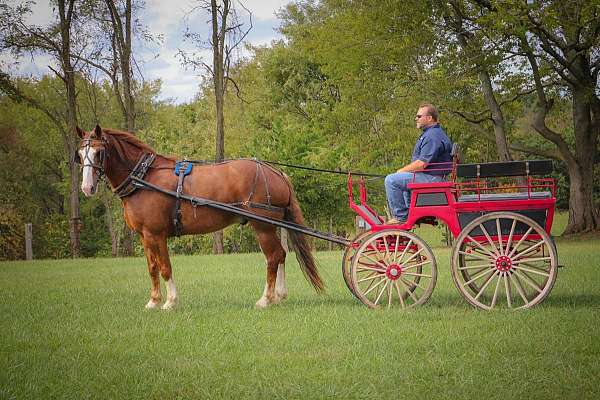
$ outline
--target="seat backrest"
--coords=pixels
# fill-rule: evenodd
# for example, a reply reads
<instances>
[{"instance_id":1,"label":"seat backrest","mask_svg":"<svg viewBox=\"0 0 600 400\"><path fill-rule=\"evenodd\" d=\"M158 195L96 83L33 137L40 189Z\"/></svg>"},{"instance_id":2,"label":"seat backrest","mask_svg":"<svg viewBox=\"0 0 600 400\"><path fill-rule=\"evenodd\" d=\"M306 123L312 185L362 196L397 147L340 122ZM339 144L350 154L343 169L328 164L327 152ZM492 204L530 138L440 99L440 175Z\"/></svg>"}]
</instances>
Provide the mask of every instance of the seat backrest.
<instances>
[{"instance_id":1,"label":"seat backrest","mask_svg":"<svg viewBox=\"0 0 600 400\"><path fill-rule=\"evenodd\" d=\"M465 178L505 177L514 176L546 175L551 173L553 169L552 160L527 160L525 161L497 162L489 163L465 164L458 165L456 169L458 177Z\"/></svg>"}]
</instances>

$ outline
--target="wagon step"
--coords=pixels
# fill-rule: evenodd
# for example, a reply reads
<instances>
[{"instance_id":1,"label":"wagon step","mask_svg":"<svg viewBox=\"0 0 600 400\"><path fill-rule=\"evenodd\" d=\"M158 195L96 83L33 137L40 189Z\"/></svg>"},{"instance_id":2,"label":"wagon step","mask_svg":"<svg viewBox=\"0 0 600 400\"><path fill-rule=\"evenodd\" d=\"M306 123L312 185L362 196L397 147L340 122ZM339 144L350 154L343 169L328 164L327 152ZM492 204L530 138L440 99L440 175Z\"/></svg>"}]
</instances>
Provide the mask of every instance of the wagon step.
<instances>
[{"instance_id":1,"label":"wagon step","mask_svg":"<svg viewBox=\"0 0 600 400\"><path fill-rule=\"evenodd\" d=\"M198 197L181 194L179 198L189 201L194 205L204 205L232 213L250 219L288 229L321 239L347 246L351 243L348 239L330 233L326 233L287 221L284 221L262 216L256 214L232 205ZM162 188L137 177L132 177L132 179L138 187L154 190L173 197L177 197L177 193L167 189Z\"/></svg>"}]
</instances>

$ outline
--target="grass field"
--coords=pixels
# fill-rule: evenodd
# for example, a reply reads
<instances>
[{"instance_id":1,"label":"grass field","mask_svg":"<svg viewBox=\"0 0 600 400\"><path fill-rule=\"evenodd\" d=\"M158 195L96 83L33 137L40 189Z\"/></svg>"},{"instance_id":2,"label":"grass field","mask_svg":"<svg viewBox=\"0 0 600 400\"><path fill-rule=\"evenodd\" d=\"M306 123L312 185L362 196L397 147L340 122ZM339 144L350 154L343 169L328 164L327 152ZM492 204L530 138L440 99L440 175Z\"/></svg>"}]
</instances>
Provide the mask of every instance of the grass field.
<instances>
[{"instance_id":1,"label":"grass field","mask_svg":"<svg viewBox=\"0 0 600 400\"><path fill-rule=\"evenodd\" d=\"M560 270L554 290L545 302L533 310L481 312L468 306L451 283L448 249L435 248L440 274L435 292L426 306L406 312L399 310L369 310L355 300L345 286L340 271L341 252L317 253L328 290L322 297L314 293L304 279L292 255L287 266L290 298L280 305L260 312L252 307L262 292L265 270L260 254L215 256L174 256L174 276L180 293L180 306L173 312L143 310L149 295L149 283L144 259L91 259L0 263L1 316L0 399L213 399L293 398L494 399L595 399L600 397L600 252L597 239L558 241L559 259L566 267Z\"/></svg>"}]
</instances>

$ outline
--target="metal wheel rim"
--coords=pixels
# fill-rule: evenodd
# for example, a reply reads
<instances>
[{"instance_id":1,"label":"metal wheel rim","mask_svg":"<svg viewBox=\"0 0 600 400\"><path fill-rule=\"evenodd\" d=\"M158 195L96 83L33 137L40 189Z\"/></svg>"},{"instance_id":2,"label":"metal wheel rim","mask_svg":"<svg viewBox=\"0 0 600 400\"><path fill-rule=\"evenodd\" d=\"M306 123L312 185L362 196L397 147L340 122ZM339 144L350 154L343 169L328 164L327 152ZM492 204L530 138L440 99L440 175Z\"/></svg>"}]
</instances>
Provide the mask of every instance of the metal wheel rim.
<instances>
[{"instance_id":1,"label":"metal wheel rim","mask_svg":"<svg viewBox=\"0 0 600 400\"><path fill-rule=\"evenodd\" d=\"M425 303L431 295L435 286L437 277L437 266L433 253L427 244L413 233L400 230L387 230L369 235L357 250L351 265L351 281L356 297L370 308L387 307L411 308Z\"/></svg>"},{"instance_id":2,"label":"metal wheel rim","mask_svg":"<svg viewBox=\"0 0 600 400\"><path fill-rule=\"evenodd\" d=\"M455 285L463 297L473 306L486 310L497 308L519 309L530 308L542 302L549 294L555 282L558 262L556 250L551 238L543 228L529 217L513 212L494 212L479 217L465 227L456 240L452 252L452 275ZM480 242L474 240L473 236L486 238ZM496 233L499 229L502 234L498 237Z\"/></svg>"}]
</instances>

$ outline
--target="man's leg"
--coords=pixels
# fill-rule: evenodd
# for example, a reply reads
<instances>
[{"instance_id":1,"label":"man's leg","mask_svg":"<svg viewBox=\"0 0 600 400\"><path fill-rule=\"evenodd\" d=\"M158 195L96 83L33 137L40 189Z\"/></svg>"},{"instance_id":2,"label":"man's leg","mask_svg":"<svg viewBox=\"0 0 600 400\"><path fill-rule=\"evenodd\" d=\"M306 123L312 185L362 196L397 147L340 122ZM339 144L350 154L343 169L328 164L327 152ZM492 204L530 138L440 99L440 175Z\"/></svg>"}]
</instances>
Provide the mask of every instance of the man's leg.
<instances>
[{"instance_id":1,"label":"man's leg","mask_svg":"<svg viewBox=\"0 0 600 400\"><path fill-rule=\"evenodd\" d=\"M408 215L408 208L410 204L410 192L407 187L408 183L412 182L413 178L413 173L403 172L399 172L388 175L385 179L385 184L386 194L390 211L393 217L399 220L406 220Z\"/></svg>"}]
</instances>

